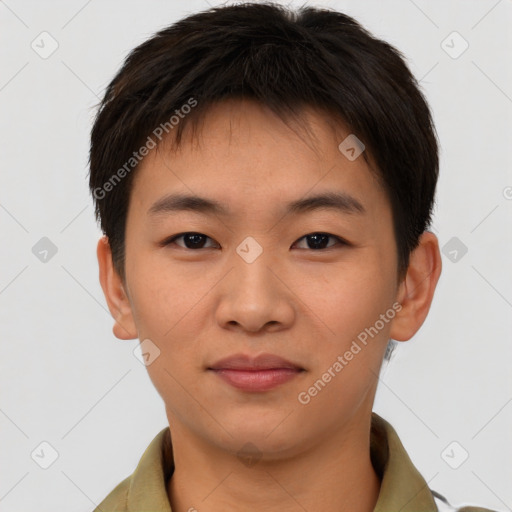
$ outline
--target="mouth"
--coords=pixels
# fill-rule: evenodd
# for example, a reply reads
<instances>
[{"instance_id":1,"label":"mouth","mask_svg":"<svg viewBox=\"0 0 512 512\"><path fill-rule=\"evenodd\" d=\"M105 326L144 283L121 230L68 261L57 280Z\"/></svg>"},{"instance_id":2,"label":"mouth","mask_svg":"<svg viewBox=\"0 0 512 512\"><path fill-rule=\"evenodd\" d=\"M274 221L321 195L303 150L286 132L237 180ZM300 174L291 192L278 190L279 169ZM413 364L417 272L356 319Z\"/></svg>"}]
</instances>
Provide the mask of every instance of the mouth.
<instances>
[{"instance_id":1,"label":"mouth","mask_svg":"<svg viewBox=\"0 0 512 512\"><path fill-rule=\"evenodd\" d=\"M307 370L294 363L275 355L269 354L262 354L256 357L253 357L242 354L238 354L221 360L207 369L214 373L227 383L238 389L249 392L260 392L270 390L291 380Z\"/></svg>"}]
</instances>

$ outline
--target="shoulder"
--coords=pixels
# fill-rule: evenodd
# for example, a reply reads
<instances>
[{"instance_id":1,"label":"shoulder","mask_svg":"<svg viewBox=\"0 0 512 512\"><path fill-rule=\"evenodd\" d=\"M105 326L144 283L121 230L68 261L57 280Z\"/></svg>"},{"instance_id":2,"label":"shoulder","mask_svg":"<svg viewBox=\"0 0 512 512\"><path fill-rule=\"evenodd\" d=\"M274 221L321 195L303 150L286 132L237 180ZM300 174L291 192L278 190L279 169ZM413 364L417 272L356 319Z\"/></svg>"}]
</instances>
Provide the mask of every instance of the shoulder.
<instances>
[{"instance_id":1,"label":"shoulder","mask_svg":"<svg viewBox=\"0 0 512 512\"><path fill-rule=\"evenodd\" d=\"M466 506L459 509L457 510L460 512L496 512L489 509L480 507L470 506Z\"/></svg>"},{"instance_id":2,"label":"shoulder","mask_svg":"<svg viewBox=\"0 0 512 512\"><path fill-rule=\"evenodd\" d=\"M101 502L94 510L93 512L128 512L128 490L130 486L132 476L130 475L118 484Z\"/></svg>"},{"instance_id":3,"label":"shoulder","mask_svg":"<svg viewBox=\"0 0 512 512\"><path fill-rule=\"evenodd\" d=\"M168 499L165 484L173 470L172 446L170 442L170 430L168 425L156 435L147 447L140 459L133 473L120 482L96 507L93 512L123 512L145 510L168 510Z\"/></svg>"},{"instance_id":4,"label":"shoulder","mask_svg":"<svg viewBox=\"0 0 512 512\"><path fill-rule=\"evenodd\" d=\"M449 503L445 497L435 491L431 490L432 495L436 504L438 512L496 512L489 509L477 506L466 505L459 508L453 506Z\"/></svg>"}]
</instances>

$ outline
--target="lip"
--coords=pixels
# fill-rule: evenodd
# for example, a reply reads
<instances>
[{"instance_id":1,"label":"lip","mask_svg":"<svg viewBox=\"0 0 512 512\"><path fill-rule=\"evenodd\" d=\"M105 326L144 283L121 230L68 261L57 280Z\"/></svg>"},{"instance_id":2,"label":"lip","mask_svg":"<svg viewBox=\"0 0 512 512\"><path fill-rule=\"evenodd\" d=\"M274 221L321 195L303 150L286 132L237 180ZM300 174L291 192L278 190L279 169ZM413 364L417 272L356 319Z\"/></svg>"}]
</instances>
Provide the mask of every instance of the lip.
<instances>
[{"instance_id":1,"label":"lip","mask_svg":"<svg viewBox=\"0 0 512 512\"><path fill-rule=\"evenodd\" d=\"M278 356L270 354L263 354L253 357L243 354L237 354L218 361L207 370L212 371L226 382L240 390L256 392L267 391L287 382L297 376L305 370L298 365Z\"/></svg>"},{"instance_id":2,"label":"lip","mask_svg":"<svg viewBox=\"0 0 512 512\"><path fill-rule=\"evenodd\" d=\"M236 354L222 359L213 364L209 369L216 370L239 370L252 371L261 370L284 369L304 370L300 366L276 355L264 353L257 356L253 356L242 354Z\"/></svg>"}]
</instances>

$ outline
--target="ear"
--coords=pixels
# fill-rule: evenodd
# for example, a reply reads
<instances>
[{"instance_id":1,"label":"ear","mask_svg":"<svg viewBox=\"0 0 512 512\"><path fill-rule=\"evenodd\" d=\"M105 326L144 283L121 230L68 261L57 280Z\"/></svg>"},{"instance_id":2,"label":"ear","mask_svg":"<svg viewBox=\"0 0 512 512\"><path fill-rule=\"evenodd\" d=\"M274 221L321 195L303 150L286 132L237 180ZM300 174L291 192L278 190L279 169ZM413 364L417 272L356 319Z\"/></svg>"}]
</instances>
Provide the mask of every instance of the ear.
<instances>
[{"instance_id":1,"label":"ear","mask_svg":"<svg viewBox=\"0 0 512 512\"><path fill-rule=\"evenodd\" d=\"M409 264L406 275L399 286L397 300L402 307L393 320L389 337L398 341L407 341L418 331L426 318L430 308L436 286L441 272L442 265L437 236L426 230L420 237L418 246L411 252Z\"/></svg>"},{"instance_id":2,"label":"ear","mask_svg":"<svg viewBox=\"0 0 512 512\"><path fill-rule=\"evenodd\" d=\"M121 278L114 268L111 250L108 237L104 236L98 241L97 251L97 255L99 267L99 279L111 314L115 321L113 328L113 333L117 338L125 340L134 339L138 337L138 333L134 321L130 302L125 292L123 283Z\"/></svg>"}]
</instances>

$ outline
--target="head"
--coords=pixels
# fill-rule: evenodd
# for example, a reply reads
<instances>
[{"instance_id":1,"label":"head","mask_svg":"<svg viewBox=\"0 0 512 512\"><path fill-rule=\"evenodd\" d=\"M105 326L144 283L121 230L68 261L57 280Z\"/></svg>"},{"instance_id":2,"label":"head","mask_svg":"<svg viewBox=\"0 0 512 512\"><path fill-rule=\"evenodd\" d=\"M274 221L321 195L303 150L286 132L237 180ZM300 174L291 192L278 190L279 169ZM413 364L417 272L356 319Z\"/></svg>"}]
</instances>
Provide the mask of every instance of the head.
<instances>
[{"instance_id":1,"label":"head","mask_svg":"<svg viewBox=\"0 0 512 512\"><path fill-rule=\"evenodd\" d=\"M428 312L441 267L436 237L429 231L438 172L438 149L428 104L398 50L373 37L353 19L338 12L306 7L294 13L279 5L259 3L215 8L190 16L161 31L132 51L107 89L91 132L90 187L104 238L97 244L101 283L115 322L114 333L118 338L147 340L160 351L147 370L165 402L169 417L202 437L215 436L224 447L234 450L243 438L255 439L271 452L289 453L298 442L309 444L341 421L371 408L379 370L390 339L406 341L420 328ZM265 393L242 393L219 381L209 369L219 359L237 353L273 353L292 361L303 370L295 380ZM282 416L283 403L297 411L274 436L265 437ZM210 416L198 404L217 404ZM333 364L347 353L342 369ZM303 394L320 378L315 391ZM318 427L317 414L326 420Z\"/></svg>"}]
</instances>

